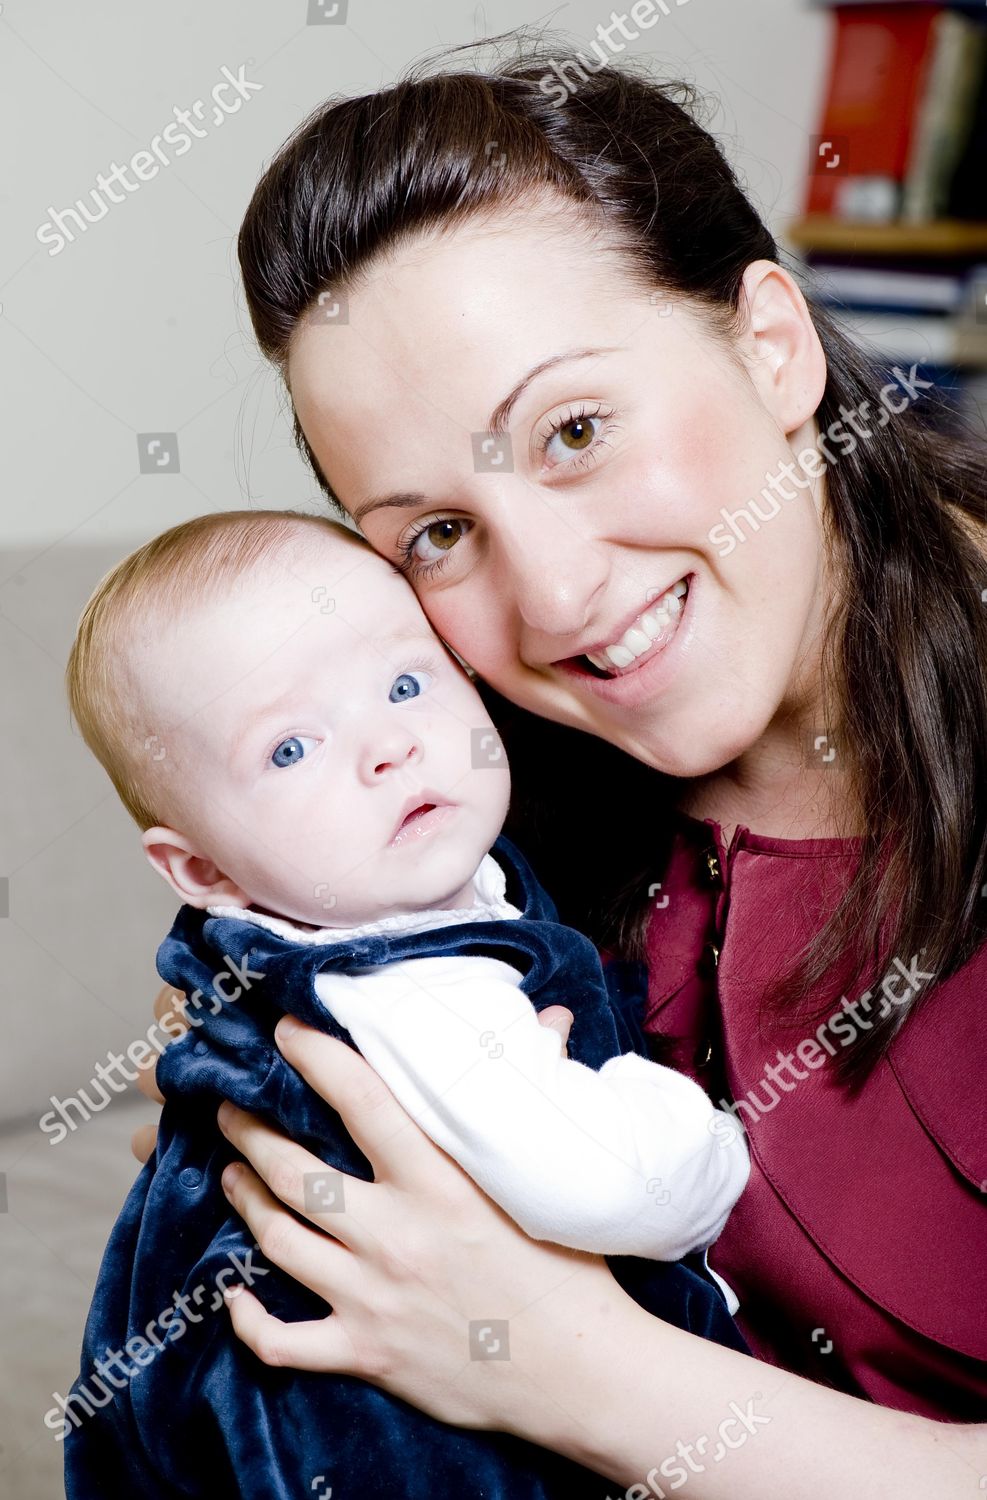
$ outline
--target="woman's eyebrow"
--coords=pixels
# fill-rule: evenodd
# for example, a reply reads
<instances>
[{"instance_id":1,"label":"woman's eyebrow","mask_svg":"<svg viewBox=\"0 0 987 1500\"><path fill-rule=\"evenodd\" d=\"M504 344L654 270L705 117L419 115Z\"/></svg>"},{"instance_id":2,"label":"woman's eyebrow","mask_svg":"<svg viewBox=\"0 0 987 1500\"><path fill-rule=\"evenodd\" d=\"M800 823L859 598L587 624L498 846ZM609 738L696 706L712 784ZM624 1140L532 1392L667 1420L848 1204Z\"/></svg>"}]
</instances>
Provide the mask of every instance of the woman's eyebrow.
<instances>
[{"instance_id":1,"label":"woman's eyebrow","mask_svg":"<svg viewBox=\"0 0 987 1500\"><path fill-rule=\"evenodd\" d=\"M617 351L618 345L564 351L543 360L527 371L494 409L489 418L485 431L492 436L502 436L515 405L528 386L542 374L562 363L598 357ZM427 497L421 492L406 491L370 497L355 508L351 513L353 519L358 525L367 514L377 509L389 507L406 508L418 507L426 503Z\"/></svg>"},{"instance_id":2,"label":"woman's eyebrow","mask_svg":"<svg viewBox=\"0 0 987 1500\"><path fill-rule=\"evenodd\" d=\"M398 492L384 496L370 497L350 512L354 523L359 524L366 515L377 509L389 507L410 508L425 505L427 497L421 492Z\"/></svg>"},{"instance_id":3,"label":"woman's eyebrow","mask_svg":"<svg viewBox=\"0 0 987 1500\"><path fill-rule=\"evenodd\" d=\"M548 370L562 363L591 358L597 358L607 353L615 352L615 345L598 348L585 348L561 352L533 366L517 383L493 411L488 421L487 432L492 436L501 436L506 427L511 413L517 401L531 382Z\"/></svg>"}]
</instances>

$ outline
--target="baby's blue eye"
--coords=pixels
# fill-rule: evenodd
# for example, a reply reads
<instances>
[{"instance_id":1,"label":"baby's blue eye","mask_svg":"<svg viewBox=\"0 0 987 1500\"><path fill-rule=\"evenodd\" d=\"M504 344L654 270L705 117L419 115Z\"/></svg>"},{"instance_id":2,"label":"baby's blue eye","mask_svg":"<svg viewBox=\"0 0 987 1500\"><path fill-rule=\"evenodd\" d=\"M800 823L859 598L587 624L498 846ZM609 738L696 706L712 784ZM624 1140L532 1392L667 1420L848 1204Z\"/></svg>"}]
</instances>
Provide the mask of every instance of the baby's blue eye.
<instances>
[{"instance_id":1,"label":"baby's blue eye","mask_svg":"<svg viewBox=\"0 0 987 1500\"><path fill-rule=\"evenodd\" d=\"M302 760L307 751L307 747L313 747L317 744L316 740L309 737L302 737L294 736L287 739L277 746L271 757L272 763L281 768L293 765Z\"/></svg>"},{"instance_id":2,"label":"baby's blue eye","mask_svg":"<svg viewBox=\"0 0 987 1500\"><path fill-rule=\"evenodd\" d=\"M421 670L414 672L402 673L396 678L389 695L389 702L402 702L418 696L432 679L431 674ZM421 687L418 682L418 678L424 678L425 682Z\"/></svg>"}]
</instances>

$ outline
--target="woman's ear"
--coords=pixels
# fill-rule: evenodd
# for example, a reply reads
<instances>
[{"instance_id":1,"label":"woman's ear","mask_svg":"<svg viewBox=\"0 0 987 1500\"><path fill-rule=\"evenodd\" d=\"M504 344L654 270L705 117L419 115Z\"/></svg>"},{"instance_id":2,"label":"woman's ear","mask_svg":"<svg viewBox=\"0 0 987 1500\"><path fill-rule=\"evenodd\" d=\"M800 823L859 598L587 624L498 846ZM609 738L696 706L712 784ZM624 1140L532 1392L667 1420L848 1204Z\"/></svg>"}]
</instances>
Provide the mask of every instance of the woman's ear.
<instances>
[{"instance_id":1,"label":"woman's ear","mask_svg":"<svg viewBox=\"0 0 987 1500\"><path fill-rule=\"evenodd\" d=\"M147 828L142 835L142 844L149 861L168 883L184 903L202 909L210 905L233 905L245 907L251 903L248 894L221 872L212 860L195 852L187 838L176 830L162 826Z\"/></svg>"},{"instance_id":2,"label":"woman's ear","mask_svg":"<svg viewBox=\"0 0 987 1500\"><path fill-rule=\"evenodd\" d=\"M789 273L773 261L761 260L750 263L744 272L739 308L746 315L740 343L749 373L762 401L787 436L793 434L814 416L822 399L827 373L824 353L804 296Z\"/></svg>"}]
</instances>

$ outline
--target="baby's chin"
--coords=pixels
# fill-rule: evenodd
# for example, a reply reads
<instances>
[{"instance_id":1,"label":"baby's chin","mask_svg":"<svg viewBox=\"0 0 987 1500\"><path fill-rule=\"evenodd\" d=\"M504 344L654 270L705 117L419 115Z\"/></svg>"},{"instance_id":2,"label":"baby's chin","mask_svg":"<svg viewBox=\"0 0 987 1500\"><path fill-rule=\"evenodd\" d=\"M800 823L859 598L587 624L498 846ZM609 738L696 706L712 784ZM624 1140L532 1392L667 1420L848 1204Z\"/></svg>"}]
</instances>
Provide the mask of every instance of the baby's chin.
<instances>
[{"instance_id":1,"label":"baby's chin","mask_svg":"<svg viewBox=\"0 0 987 1500\"><path fill-rule=\"evenodd\" d=\"M314 920L307 920L299 916L292 915L282 910L275 910L252 901L246 909L252 913L291 922L293 926L303 930L318 931L330 924L326 921Z\"/></svg>"},{"instance_id":2,"label":"baby's chin","mask_svg":"<svg viewBox=\"0 0 987 1500\"><path fill-rule=\"evenodd\" d=\"M334 889L328 881L320 886L280 891L267 887L264 901L251 899L249 909L261 915L278 918L304 930L359 927L392 917L467 908L477 903L474 878L489 848L486 830L467 825L432 831L428 837L380 852L382 856L364 863L362 888Z\"/></svg>"},{"instance_id":3,"label":"baby's chin","mask_svg":"<svg viewBox=\"0 0 987 1500\"><path fill-rule=\"evenodd\" d=\"M421 881L406 892L394 892L387 902L375 900L360 906L340 903L327 904L323 913L309 906L297 909L289 901L284 909L278 910L252 902L248 909L262 915L279 918L302 930L319 931L334 928L355 928L397 916L416 916L429 911L442 911L465 908L476 904L477 896L473 880L474 868L466 879L458 878L451 884L447 881L435 881L434 888L423 894Z\"/></svg>"},{"instance_id":4,"label":"baby's chin","mask_svg":"<svg viewBox=\"0 0 987 1500\"><path fill-rule=\"evenodd\" d=\"M474 905L478 899L471 881L466 889L459 885L447 892L443 891L432 900L422 900L420 893L409 893L407 899L397 899L386 905L378 903L371 907L327 911L324 920L313 923L289 918L295 926L315 931L336 928L354 928L377 923L392 917L415 917L426 913L465 908Z\"/></svg>"}]
</instances>

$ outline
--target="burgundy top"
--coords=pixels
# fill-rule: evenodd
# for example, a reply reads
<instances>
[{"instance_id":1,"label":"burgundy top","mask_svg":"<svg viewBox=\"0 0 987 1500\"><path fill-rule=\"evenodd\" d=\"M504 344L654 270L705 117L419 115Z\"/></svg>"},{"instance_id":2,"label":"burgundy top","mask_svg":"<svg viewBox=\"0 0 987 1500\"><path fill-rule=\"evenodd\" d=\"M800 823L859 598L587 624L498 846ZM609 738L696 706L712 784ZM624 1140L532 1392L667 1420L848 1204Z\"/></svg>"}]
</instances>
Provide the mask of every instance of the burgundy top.
<instances>
[{"instance_id":1,"label":"burgundy top","mask_svg":"<svg viewBox=\"0 0 987 1500\"><path fill-rule=\"evenodd\" d=\"M727 851L719 824L675 813L671 853L647 933L650 976L646 1030L674 1039L668 1061L700 1082L718 1105L740 1100L752 1161L750 1181L707 1259L740 1297L738 1323L756 1357L882 1405L941 1419L984 1421L987 1410L987 947L921 1003L856 1097L837 1083L831 1049L839 1056L847 1018L825 1034L828 1050L815 1038L816 1020L800 1030L758 1034L758 1002L769 979L778 978L822 922L851 876L860 845L857 839L782 840L756 835L739 826ZM835 986L819 999L824 1018L838 1011L844 993ZM870 1015L880 1010L878 985Z\"/></svg>"}]
</instances>

